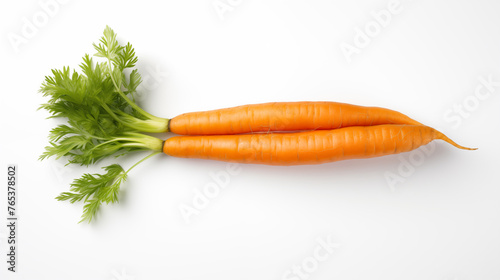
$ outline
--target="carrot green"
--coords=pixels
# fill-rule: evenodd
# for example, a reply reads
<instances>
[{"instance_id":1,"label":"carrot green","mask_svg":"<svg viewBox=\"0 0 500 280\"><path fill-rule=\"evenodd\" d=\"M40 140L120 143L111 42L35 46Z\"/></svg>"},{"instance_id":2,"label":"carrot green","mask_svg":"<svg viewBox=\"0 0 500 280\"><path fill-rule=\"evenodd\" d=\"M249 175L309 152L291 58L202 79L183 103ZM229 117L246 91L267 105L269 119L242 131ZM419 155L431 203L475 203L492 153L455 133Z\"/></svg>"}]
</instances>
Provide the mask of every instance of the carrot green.
<instances>
[{"instance_id":1,"label":"carrot green","mask_svg":"<svg viewBox=\"0 0 500 280\"><path fill-rule=\"evenodd\" d=\"M138 106L133 100L141 81L141 77L137 69L133 69L138 60L133 47L130 43L123 46L118 43L116 35L111 28L106 27L99 44L93 44L97 52L94 56L105 60L101 62L96 62L86 53L80 66L81 73L64 66L61 70L54 69L51 76L47 76L39 91L50 100L40 106L51 114L50 118L62 118L67 120L67 124L60 124L49 132L49 144L40 158L42 160L53 156L57 158L66 157L69 164L91 165L107 157L124 155L132 151L147 150L158 152L162 150L162 140L139 132L166 132L168 120L151 115ZM66 192L57 197L58 200L68 200L72 203L83 200L85 203L82 221L91 221L101 203L115 203L118 199L118 191L121 183L126 180L127 172L118 163L104 167L106 174L84 174L80 179L76 179L71 186L71 192Z\"/></svg>"}]
</instances>

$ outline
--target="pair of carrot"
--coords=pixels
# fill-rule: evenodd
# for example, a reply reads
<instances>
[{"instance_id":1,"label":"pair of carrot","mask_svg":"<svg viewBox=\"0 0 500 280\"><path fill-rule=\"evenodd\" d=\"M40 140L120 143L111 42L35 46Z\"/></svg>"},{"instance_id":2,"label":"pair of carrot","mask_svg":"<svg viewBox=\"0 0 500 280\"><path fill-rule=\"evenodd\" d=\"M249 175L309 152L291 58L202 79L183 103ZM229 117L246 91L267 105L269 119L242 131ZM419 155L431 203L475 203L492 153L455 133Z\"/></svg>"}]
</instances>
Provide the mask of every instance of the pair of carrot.
<instances>
[{"instance_id":1,"label":"pair of carrot","mask_svg":"<svg viewBox=\"0 0 500 280\"><path fill-rule=\"evenodd\" d=\"M368 158L411 151L436 139L443 140L460 149L473 150L459 145L437 130L422 124L396 111L375 107L366 107L334 102L279 102L241 106L217 110L183 114L169 120L167 130L177 134L189 135L172 137L163 142L163 152L168 155L178 157L207 159L232 162L274 165L289 165L318 164L349 159Z\"/></svg>"},{"instance_id":2,"label":"pair of carrot","mask_svg":"<svg viewBox=\"0 0 500 280\"><path fill-rule=\"evenodd\" d=\"M120 187L134 167L145 160L161 152L176 157L208 159L232 162L274 165L318 164L349 159L376 157L410 151L437 139L441 139L461 149L471 149L460 146L438 131L422 124L398 112L383 108L365 107L333 102L286 102L249 105L217 110L184 114L170 119L161 118L148 113L135 103L133 98L142 79L135 65L138 59L131 44L122 45L118 42L116 33L107 25L98 44L93 44L97 53L93 56L106 61L94 63L90 55L84 55L80 73L65 66L62 70L53 69L52 76L47 76L39 91L50 99L40 107L48 111L52 117L66 118L67 122L52 129L49 134L49 144L39 159L44 159L52 156L68 158L68 164L92 165L105 158L142 150L148 150L153 152L126 170L118 163L103 167L105 174L86 174L71 183L70 191L61 193L56 199L73 203L80 201L85 203L81 221L92 221L102 204L118 202ZM168 131L182 135L163 140L145 133L156 133Z\"/></svg>"}]
</instances>

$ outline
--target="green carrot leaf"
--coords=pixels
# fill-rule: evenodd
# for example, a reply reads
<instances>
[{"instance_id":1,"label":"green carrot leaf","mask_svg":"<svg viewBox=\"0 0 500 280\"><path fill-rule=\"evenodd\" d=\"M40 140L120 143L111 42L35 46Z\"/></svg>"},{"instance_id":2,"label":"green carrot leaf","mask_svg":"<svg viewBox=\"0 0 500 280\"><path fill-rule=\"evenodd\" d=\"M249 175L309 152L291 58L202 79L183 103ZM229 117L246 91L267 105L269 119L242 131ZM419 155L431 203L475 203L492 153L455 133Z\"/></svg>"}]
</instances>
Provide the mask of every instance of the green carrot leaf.
<instances>
[{"instance_id":1,"label":"green carrot leaf","mask_svg":"<svg viewBox=\"0 0 500 280\"><path fill-rule=\"evenodd\" d=\"M104 174L92 174L86 173L80 179L75 179L71 185L70 192L62 192L56 199L60 201L68 201L73 203L84 200L85 204L81 222L86 221L90 222L96 215L99 208L102 203L116 203L120 200L118 196L121 184L126 180L127 174L121 166L117 164L113 164L102 168L107 172Z\"/></svg>"}]
</instances>

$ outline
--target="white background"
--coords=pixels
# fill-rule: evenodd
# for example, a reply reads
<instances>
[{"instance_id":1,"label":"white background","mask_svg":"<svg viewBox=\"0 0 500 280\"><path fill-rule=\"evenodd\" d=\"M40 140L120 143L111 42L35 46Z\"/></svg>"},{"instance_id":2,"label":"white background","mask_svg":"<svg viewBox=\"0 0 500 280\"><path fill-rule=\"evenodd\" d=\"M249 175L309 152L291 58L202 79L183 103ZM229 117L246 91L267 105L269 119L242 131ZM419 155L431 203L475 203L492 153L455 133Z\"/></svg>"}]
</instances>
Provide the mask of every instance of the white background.
<instances>
[{"instance_id":1,"label":"white background","mask_svg":"<svg viewBox=\"0 0 500 280\"><path fill-rule=\"evenodd\" d=\"M0 279L306 279L412 279L445 280L500 279L500 192L498 174L500 107L500 85L475 97L475 88L482 87L480 77L500 82L500 1L460 1L402 0L391 5L389 0L361 1L289 0L121 1L4 1L0 8L1 101L0 178L6 183L6 166L10 163L18 164L19 187L18 273L6 272L6 184L0 192L0 249ZM64 166L64 160L37 161L46 144L48 132L58 121L45 119L49 114L36 108L46 100L36 91L51 68L76 67L85 53L94 54L91 43L98 41L106 24L114 29L122 42L131 41L139 57L138 68L147 79L140 105L157 116L170 117L186 112L273 101L325 100L386 107L402 112L445 133L461 144L480 148L476 151L463 151L438 141L429 155L422 151L367 160L356 160L313 166L281 167L241 165L222 191L186 223L178 207L191 205L196 193L215 180L209 174L226 172L227 163L156 156L137 167L124 185L120 204L105 206L93 224L78 224L83 205L55 201L55 197L84 172L100 172L99 167ZM319 238L337 243L335 248L320 261L314 260ZM389 11L388 5L393 12L382 28L375 20L372 12ZM143 153L120 159L122 166L130 167ZM309 272L301 275L286 274L296 264ZM369 41L362 44L358 30L370 29ZM358 51L347 57L341 47L349 44ZM460 115L456 106L464 107Z\"/></svg>"}]
</instances>

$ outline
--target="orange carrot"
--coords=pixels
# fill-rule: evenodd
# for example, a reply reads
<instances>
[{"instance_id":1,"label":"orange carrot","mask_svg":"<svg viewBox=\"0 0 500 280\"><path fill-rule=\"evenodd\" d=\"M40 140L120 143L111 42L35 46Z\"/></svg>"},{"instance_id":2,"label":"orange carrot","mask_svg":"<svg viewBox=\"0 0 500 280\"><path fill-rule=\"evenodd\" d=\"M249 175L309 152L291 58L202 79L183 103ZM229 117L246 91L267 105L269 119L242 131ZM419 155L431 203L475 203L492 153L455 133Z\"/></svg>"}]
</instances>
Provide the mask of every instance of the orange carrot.
<instances>
[{"instance_id":1,"label":"orange carrot","mask_svg":"<svg viewBox=\"0 0 500 280\"><path fill-rule=\"evenodd\" d=\"M399 124L420 125L422 124L396 111L377 107L367 107L335 102L276 102L241 106L230 108L208 111L188 113L172 118L169 122L169 131L183 135L222 135L260 132L279 131L326 130L354 126L366 126L388 124Z\"/></svg>"},{"instance_id":2,"label":"orange carrot","mask_svg":"<svg viewBox=\"0 0 500 280\"><path fill-rule=\"evenodd\" d=\"M178 136L167 139L163 146L163 152L168 155L176 157L208 159L231 162L274 165L295 165L318 164L349 159L369 158L411 151L436 139L441 139L460 149L473 150L457 144L440 132L432 128L421 125L378 125L380 126L350 127L332 130L321 130L293 133L252 134L236 135L199 136Z\"/></svg>"}]
</instances>

